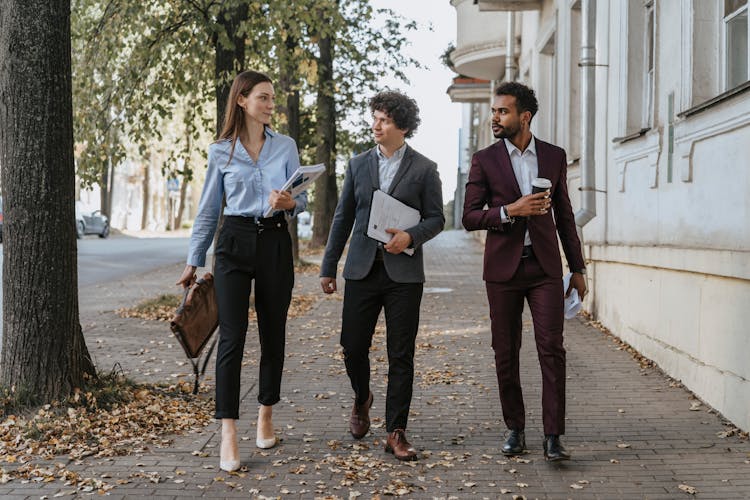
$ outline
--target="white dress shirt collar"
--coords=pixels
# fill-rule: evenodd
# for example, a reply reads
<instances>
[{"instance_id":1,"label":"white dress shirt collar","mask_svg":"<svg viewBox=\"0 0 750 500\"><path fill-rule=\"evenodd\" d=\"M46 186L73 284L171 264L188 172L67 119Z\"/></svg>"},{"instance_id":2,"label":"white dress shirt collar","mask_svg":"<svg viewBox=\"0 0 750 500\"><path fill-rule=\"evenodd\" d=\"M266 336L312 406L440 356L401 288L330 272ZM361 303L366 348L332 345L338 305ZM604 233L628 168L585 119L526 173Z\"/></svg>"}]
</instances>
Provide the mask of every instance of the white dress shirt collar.
<instances>
[{"instance_id":1,"label":"white dress shirt collar","mask_svg":"<svg viewBox=\"0 0 750 500\"><path fill-rule=\"evenodd\" d=\"M537 155L535 141L533 134L527 147L524 152L521 152L520 149L515 146L509 139L505 138L504 142L509 155L511 155L515 152L522 156L527 152L529 152L532 154Z\"/></svg>"}]
</instances>

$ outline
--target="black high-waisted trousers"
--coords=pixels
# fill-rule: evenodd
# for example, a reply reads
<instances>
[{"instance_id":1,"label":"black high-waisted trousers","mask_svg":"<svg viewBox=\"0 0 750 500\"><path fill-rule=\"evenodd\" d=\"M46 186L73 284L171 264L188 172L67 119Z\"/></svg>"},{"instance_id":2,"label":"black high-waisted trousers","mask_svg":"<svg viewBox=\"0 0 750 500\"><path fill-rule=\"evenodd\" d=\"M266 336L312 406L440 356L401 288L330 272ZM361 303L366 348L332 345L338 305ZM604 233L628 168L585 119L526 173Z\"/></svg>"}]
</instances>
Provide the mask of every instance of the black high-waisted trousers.
<instances>
[{"instance_id":1,"label":"black high-waisted trousers","mask_svg":"<svg viewBox=\"0 0 750 500\"><path fill-rule=\"evenodd\" d=\"M253 280L255 280L255 305L261 349L258 400L262 405L272 405L280 401L280 387L284 360L286 319L294 281L291 241L286 222L282 216L261 220L262 226L253 218L234 216L226 216L216 244L215 255L215 281L220 333L216 366L216 407L215 418L239 419L240 376L243 353L248 323L249 299Z\"/></svg>"}]
</instances>

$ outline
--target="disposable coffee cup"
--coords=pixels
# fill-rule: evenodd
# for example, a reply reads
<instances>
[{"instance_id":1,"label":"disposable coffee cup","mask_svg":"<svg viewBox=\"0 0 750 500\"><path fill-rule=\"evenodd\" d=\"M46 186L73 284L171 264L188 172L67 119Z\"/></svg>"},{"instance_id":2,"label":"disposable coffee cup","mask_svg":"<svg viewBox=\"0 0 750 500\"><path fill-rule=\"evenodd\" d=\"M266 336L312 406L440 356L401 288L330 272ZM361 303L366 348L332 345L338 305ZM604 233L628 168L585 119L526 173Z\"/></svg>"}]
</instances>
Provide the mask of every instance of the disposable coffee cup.
<instances>
[{"instance_id":1,"label":"disposable coffee cup","mask_svg":"<svg viewBox=\"0 0 750 500\"><path fill-rule=\"evenodd\" d=\"M535 178L532 182L532 194L542 192L549 191L551 188L551 180L544 178Z\"/></svg>"}]
</instances>

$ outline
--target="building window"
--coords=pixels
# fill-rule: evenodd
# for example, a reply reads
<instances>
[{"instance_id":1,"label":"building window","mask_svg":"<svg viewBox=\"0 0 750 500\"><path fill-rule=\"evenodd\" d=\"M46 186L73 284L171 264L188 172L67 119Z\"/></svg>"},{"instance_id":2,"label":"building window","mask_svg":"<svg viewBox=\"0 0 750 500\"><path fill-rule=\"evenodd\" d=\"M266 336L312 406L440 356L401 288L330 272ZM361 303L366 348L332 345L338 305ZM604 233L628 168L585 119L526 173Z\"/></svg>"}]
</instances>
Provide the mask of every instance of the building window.
<instances>
[{"instance_id":1,"label":"building window","mask_svg":"<svg viewBox=\"0 0 750 500\"><path fill-rule=\"evenodd\" d=\"M633 41L626 46L627 56L623 70L626 78L621 89L625 98L622 100L623 132L623 137L637 137L652 127L654 114L655 73L656 59L656 15L655 2L651 0L630 0L621 7L626 9L623 13L626 17L627 40Z\"/></svg>"},{"instance_id":2,"label":"building window","mask_svg":"<svg viewBox=\"0 0 750 500\"><path fill-rule=\"evenodd\" d=\"M555 48L556 40L556 32L551 32L546 41L539 51L539 66L538 81L536 84L537 91L540 101L540 107L539 118L535 118L537 129L540 133L539 136L551 142L559 143L558 130L555 117L557 99L556 98L557 87L556 68L556 52Z\"/></svg>"},{"instance_id":3,"label":"building window","mask_svg":"<svg viewBox=\"0 0 750 500\"><path fill-rule=\"evenodd\" d=\"M748 41L748 0L724 0L723 24L725 60L725 69L724 73L725 81L724 90L729 90L749 80L750 76L748 65L749 54Z\"/></svg>"},{"instance_id":4,"label":"building window","mask_svg":"<svg viewBox=\"0 0 750 500\"><path fill-rule=\"evenodd\" d=\"M644 84L643 89L643 106L641 124L641 129L650 128L652 123L654 96L654 76L655 54L655 11L653 1L649 1L644 4L645 10L645 22L643 54L643 58L644 62L643 71Z\"/></svg>"}]
</instances>

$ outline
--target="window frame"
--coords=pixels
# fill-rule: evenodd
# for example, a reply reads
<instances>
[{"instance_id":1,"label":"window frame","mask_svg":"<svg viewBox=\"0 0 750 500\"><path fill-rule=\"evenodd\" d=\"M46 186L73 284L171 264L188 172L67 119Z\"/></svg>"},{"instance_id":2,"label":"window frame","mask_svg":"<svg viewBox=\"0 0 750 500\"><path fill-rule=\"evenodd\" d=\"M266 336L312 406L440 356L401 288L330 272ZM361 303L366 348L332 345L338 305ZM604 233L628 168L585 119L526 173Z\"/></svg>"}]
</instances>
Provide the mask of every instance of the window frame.
<instances>
[{"instance_id":1,"label":"window frame","mask_svg":"<svg viewBox=\"0 0 750 500\"><path fill-rule=\"evenodd\" d=\"M734 11L721 17L721 41L720 45L721 51L721 68L720 72L721 76L721 88L723 92L728 91L741 85L750 80L750 0ZM746 56L746 70L747 72L746 79L738 84L731 87L729 85L729 74L730 68L729 59L730 57L728 45L729 41L728 36L728 26L730 22L743 14L748 17L747 28L748 32L746 35L747 44L745 56Z\"/></svg>"},{"instance_id":2,"label":"window frame","mask_svg":"<svg viewBox=\"0 0 750 500\"><path fill-rule=\"evenodd\" d=\"M642 113L641 111L641 129L648 129L652 127L654 114L656 51L657 46L656 41L656 17L655 2L652 0L646 0L643 4L643 17L644 28L643 49L643 66L642 70L643 80ZM649 21L651 25L649 30Z\"/></svg>"}]
</instances>

